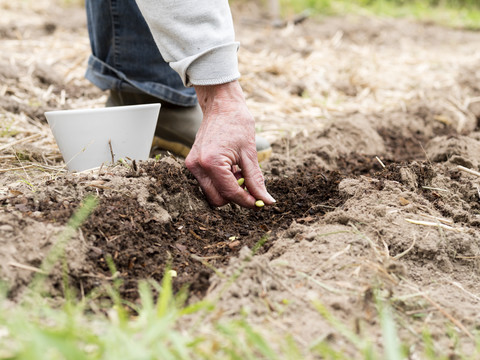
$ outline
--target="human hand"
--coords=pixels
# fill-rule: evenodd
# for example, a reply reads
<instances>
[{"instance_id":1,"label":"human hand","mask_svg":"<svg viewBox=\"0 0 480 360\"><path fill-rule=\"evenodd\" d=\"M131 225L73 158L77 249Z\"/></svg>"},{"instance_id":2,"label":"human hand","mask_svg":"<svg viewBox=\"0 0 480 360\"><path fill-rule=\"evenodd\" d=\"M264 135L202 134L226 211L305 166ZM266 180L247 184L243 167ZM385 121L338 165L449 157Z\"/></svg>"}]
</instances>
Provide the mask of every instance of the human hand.
<instances>
[{"instance_id":1,"label":"human hand","mask_svg":"<svg viewBox=\"0 0 480 360\"><path fill-rule=\"evenodd\" d=\"M258 162L255 141L255 122L247 107L242 90L237 80L226 84L203 86L195 86L199 103L203 112L203 121L197 133L194 145L186 159L186 165L198 181L209 203L214 206L222 206L231 202L247 208L255 208L255 200L263 200L265 204L269 205L275 202L272 196L267 192ZM237 179L241 177L245 179L245 186L248 191L238 185Z\"/></svg>"}]
</instances>

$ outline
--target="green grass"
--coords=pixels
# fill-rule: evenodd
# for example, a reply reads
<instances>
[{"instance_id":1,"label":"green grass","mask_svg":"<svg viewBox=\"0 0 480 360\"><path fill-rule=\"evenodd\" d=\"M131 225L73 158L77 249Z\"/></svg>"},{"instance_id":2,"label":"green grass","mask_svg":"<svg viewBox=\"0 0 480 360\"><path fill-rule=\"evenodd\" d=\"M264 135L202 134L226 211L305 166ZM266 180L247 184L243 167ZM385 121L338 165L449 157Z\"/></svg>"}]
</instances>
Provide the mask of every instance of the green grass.
<instances>
[{"instance_id":1,"label":"green grass","mask_svg":"<svg viewBox=\"0 0 480 360\"><path fill-rule=\"evenodd\" d=\"M280 0L284 14L299 12L309 9L315 14L329 15L348 14L370 15L394 17L404 17L424 21L432 21L444 25L469 29L480 29L480 2L472 0Z\"/></svg>"},{"instance_id":2,"label":"green grass","mask_svg":"<svg viewBox=\"0 0 480 360\"><path fill-rule=\"evenodd\" d=\"M13 119L7 120L6 119L0 122L0 137L12 137L18 134L20 132L19 131L12 129L12 124L13 126L14 121Z\"/></svg>"},{"instance_id":3,"label":"green grass","mask_svg":"<svg viewBox=\"0 0 480 360\"><path fill-rule=\"evenodd\" d=\"M213 359L298 359L304 357L289 335L279 341L277 350L255 329L243 318L227 321L215 321L208 330L201 329L202 321L216 309L211 302L201 301L186 305L187 294L183 291L174 296L172 291L171 272L166 269L162 284L145 281L139 284L140 301L136 305L121 299L118 290L122 280L117 278L112 284L79 300L68 284L65 247L98 204L96 197L87 197L69 221L46 257L24 296L15 305L7 300L8 289L5 285L0 287L0 359L38 360L47 359L173 359ZM55 307L45 290L46 275L51 272L58 263L64 264L64 301ZM188 332L181 329L180 322L193 314L198 315L199 321L189 326ZM107 259L112 275L117 273L113 260ZM262 237L255 249L261 247L268 237ZM105 294L110 296L105 302Z\"/></svg>"},{"instance_id":4,"label":"green grass","mask_svg":"<svg viewBox=\"0 0 480 360\"><path fill-rule=\"evenodd\" d=\"M79 228L96 207L97 201L96 197L87 197L72 217L41 265L40 271L21 300L14 303L7 300L7 286L0 286L0 360L41 360L45 359L92 360L128 360L147 359L180 360L202 359L215 360L249 360L264 359L268 360L331 359L351 359L341 349L337 349L326 339L321 339L307 346L300 346L291 334L274 334L266 329L253 326L245 315L234 319L222 319L215 301L199 301L187 305L187 294L183 291L173 295L171 272L166 268L162 284L151 281L142 281L139 286L140 301L131 303L122 299L118 291L121 280L112 276L115 280L110 284L80 299L69 285L64 249ZM377 311L383 341L379 344L367 335L358 335L351 326L340 321L321 303L315 302L311 304L329 323L333 332L350 344L356 353L355 359L377 359L398 360L407 358L411 347L401 342L397 334L398 323L396 313L390 299L375 295ZM52 271L58 263L63 264L64 274L63 284L64 298L60 305L57 298L55 304L45 291L46 274ZM436 347L435 341L426 328L419 340L425 359L447 359ZM238 279L249 259L226 282L226 288ZM265 235L252 250L252 256L269 239ZM480 353L480 341L476 353L465 356L456 352L463 359L476 359ZM112 275L117 273L112 259L107 259ZM449 336L455 338L456 331L451 330Z\"/></svg>"}]
</instances>

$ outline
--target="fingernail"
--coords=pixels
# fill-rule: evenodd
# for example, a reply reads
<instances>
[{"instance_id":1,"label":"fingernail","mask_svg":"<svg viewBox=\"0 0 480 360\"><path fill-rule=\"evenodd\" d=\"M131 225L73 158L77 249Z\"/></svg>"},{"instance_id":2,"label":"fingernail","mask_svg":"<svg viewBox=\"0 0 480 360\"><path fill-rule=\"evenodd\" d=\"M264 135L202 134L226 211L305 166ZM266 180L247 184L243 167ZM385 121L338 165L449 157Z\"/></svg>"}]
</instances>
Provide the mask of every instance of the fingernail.
<instances>
[{"instance_id":1,"label":"fingernail","mask_svg":"<svg viewBox=\"0 0 480 360\"><path fill-rule=\"evenodd\" d=\"M268 193L268 197L271 202L276 203L276 200L269 194Z\"/></svg>"}]
</instances>

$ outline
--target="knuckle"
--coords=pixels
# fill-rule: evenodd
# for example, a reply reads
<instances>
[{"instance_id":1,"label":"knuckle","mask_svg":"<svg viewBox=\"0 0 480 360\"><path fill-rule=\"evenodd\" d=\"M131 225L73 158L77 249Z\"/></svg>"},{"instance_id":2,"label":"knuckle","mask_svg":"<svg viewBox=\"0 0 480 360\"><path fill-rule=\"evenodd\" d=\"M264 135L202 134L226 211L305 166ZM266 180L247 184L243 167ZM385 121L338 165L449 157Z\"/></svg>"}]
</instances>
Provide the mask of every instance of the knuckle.
<instances>
[{"instance_id":1,"label":"knuckle","mask_svg":"<svg viewBox=\"0 0 480 360\"><path fill-rule=\"evenodd\" d=\"M196 167L195 165L195 161L190 158L187 157L185 160L185 165L187 168L188 169L193 172L194 171Z\"/></svg>"},{"instance_id":2,"label":"knuckle","mask_svg":"<svg viewBox=\"0 0 480 360\"><path fill-rule=\"evenodd\" d=\"M253 174L250 179L252 183L253 183L258 186L264 186L265 181L264 178L263 174L259 171Z\"/></svg>"},{"instance_id":3,"label":"knuckle","mask_svg":"<svg viewBox=\"0 0 480 360\"><path fill-rule=\"evenodd\" d=\"M252 142L248 142L244 147L242 152L242 156L249 160L252 164L258 164L257 156L257 152L256 148L255 141L250 141Z\"/></svg>"},{"instance_id":4,"label":"knuckle","mask_svg":"<svg viewBox=\"0 0 480 360\"><path fill-rule=\"evenodd\" d=\"M243 188L237 186L234 190L229 193L230 196L224 196L231 200L237 199L241 199L244 197L245 197L246 192L245 191Z\"/></svg>"},{"instance_id":5,"label":"knuckle","mask_svg":"<svg viewBox=\"0 0 480 360\"><path fill-rule=\"evenodd\" d=\"M206 154L202 154L202 156L197 159L198 166L202 168L203 169L210 169L214 167L215 166L216 158L216 154L214 153L204 153Z\"/></svg>"},{"instance_id":6,"label":"knuckle","mask_svg":"<svg viewBox=\"0 0 480 360\"><path fill-rule=\"evenodd\" d=\"M185 161L185 165L187 168L188 169L193 172L198 169L198 162L196 158L196 157L191 154L190 154L186 157Z\"/></svg>"}]
</instances>

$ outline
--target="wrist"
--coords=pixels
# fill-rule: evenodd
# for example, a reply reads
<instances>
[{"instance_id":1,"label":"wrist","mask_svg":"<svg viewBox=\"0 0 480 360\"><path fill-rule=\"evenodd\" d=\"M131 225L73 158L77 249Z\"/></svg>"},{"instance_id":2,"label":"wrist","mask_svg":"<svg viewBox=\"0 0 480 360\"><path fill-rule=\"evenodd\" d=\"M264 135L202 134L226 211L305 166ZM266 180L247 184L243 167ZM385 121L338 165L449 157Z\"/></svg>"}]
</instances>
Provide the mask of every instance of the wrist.
<instances>
[{"instance_id":1,"label":"wrist","mask_svg":"<svg viewBox=\"0 0 480 360\"><path fill-rule=\"evenodd\" d=\"M204 112L217 107L220 103L223 106L234 103L245 103L244 95L239 82L237 80L223 84L200 86L198 85L194 86L197 96L199 104Z\"/></svg>"}]
</instances>

